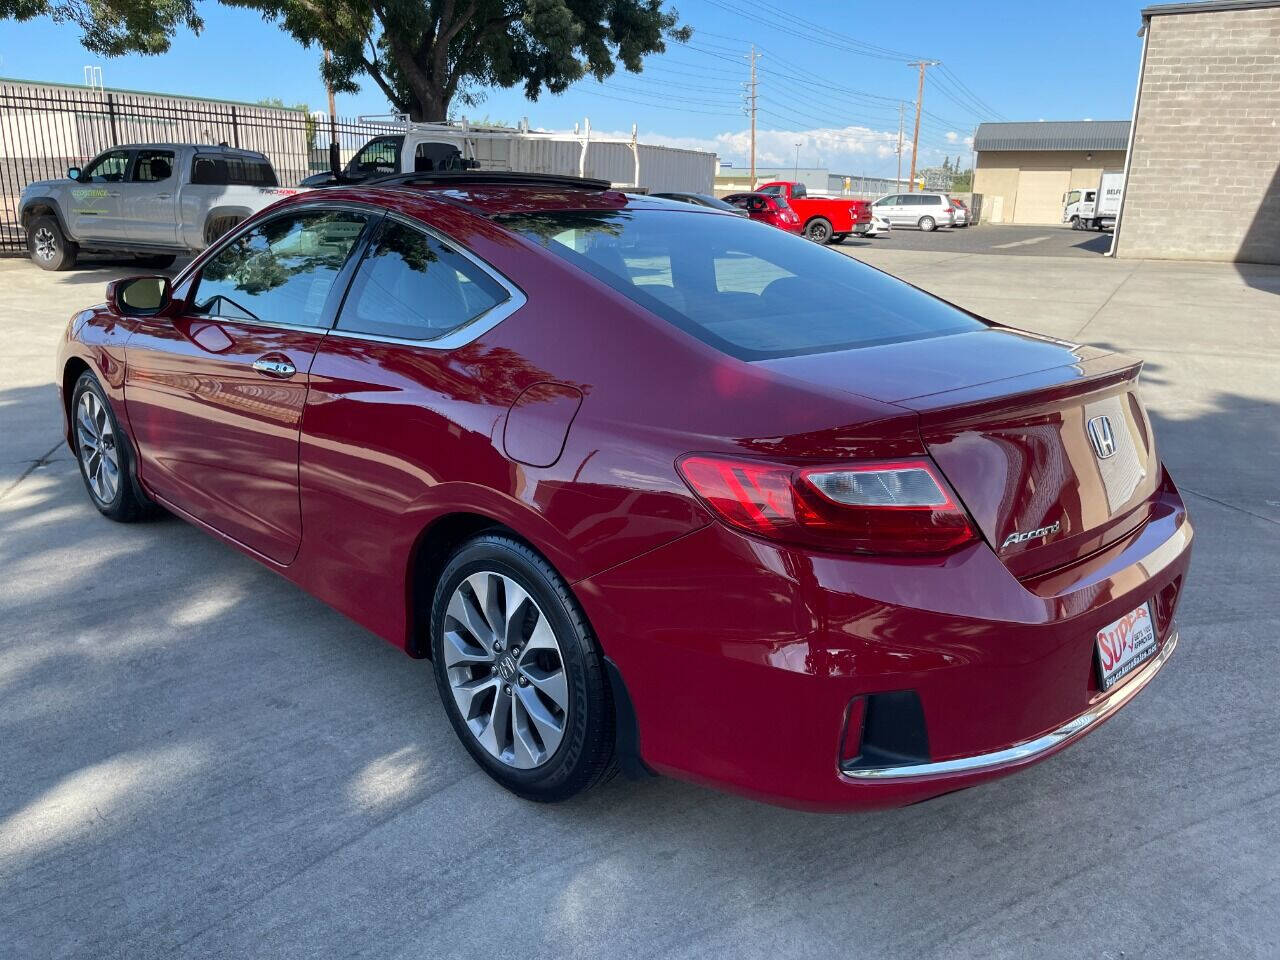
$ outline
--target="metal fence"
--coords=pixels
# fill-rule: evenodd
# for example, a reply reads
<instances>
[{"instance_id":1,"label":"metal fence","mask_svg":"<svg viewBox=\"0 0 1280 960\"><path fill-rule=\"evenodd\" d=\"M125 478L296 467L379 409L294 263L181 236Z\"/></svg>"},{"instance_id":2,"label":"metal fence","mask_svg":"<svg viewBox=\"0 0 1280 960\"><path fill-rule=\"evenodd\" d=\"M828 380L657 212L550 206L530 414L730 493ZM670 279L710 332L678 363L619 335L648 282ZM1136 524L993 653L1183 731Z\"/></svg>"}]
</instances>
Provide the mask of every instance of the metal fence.
<instances>
[{"instance_id":1,"label":"metal fence","mask_svg":"<svg viewBox=\"0 0 1280 960\"><path fill-rule=\"evenodd\" d=\"M69 166L82 166L107 149L132 143L177 143L222 144L260 152L271 159L281 185L292 186L310 174L327 169L331 121L345 161L371 137L393 130L389 124L309 114L301 110L162 95L7 81L0 81L0 254L25 252L26 239L18 219L17 205L23 188L32 181L64 177Z\"/></svg>"}]
</instances>

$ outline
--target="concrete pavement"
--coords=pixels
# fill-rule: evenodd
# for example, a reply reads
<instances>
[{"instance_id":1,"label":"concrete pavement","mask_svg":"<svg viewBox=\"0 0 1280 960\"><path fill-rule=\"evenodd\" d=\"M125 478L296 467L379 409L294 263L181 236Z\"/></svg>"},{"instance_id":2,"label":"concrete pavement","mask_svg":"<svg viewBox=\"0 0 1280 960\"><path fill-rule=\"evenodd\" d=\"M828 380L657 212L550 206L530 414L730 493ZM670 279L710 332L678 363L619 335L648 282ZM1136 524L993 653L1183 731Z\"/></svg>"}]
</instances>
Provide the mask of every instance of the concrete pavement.
<instances>
[{"instance_id":1,"label":"concrete pavement","mask_svg":"<svg viewBox=\"0 0 1280 960\"><path fill-rule=\"evenodd\" d=\"M0 261L0 797L0 955L27 958L592 957L1275 957L1280 947L1280 735L1277 731L1280 617L1280 270L1207 265L901 251L878 245L845 250L1002 322L1129 350L1150 360L1143 384L1165 458L1187 494L1199 535L1181 618L1183 643L1167 669L1128 709L1073 749L1013 778L904 810L840 817L793 813L665 779L615 782L572 804L529 805L495 787L454 739L424 663L412 661L243 556L176 520L116 526L94 512L60 437L51 383L53 347L71 310L97 299L111 270L47 275L20 261Z\"/></svg>"}]
</instances>

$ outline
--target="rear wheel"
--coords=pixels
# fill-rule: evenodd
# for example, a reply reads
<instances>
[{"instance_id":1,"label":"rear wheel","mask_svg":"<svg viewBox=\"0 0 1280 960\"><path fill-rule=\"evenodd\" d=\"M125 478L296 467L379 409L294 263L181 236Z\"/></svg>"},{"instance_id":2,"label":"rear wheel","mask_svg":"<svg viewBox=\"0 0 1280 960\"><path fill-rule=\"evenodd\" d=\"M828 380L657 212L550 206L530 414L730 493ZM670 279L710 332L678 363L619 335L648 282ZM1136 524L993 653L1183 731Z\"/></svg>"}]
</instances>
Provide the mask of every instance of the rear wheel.
<instances>
[{"instance_id":1,"label":"rear wheel","mask_svg":"<svg viewBox=\"0 0 1280 960\"><path fill-rule=\"evenodd\" d=\"M833 236L833 231L831 222L824 218L818 217L810 220L805 229L805 237L817 243L831 243Z\"/></svg>"},{"instance_id":2,"label":"rear wheel","mask_svg":"<svg viewBox=\"0 0 1280 960\"><path fill-rule=\"evenodd\" d=\"M936 229L937 225L935 219L929 216L921 217L918 223L919 229L926 232L930 232Z\"/></svg>"},{"instance_id":3,"label":"rear wheel","mask_svg":"<svg viewBox=\"0 0 1280 960\"><path fill-rule=\"evenodd\" d=\"M85 486L95 507L105 516L119 522L134 522L154 514L159 509L138 488L133 477L130 444L121 431L105 394L95 376L86 370L78 380L72 394L71 413L75 452Z\"/></svg>"},{"instance_id":4,"label":"rear wheel","mask_svg":"<svg viewBox=\"0 0 1280 960\"><path fill-rule=\"evenodd\" d=\"M544 802L564 800L607 778L616 770L613 703L603 660L588 623L566 583L548 562L525 544L497 533L480 535L460 548L449 561L435 589L431 620L431 646L437 688L456 733L476 761L494 780L523 798Z\"/></svg>"},{"instance_id":5,"label":"rear wheel","mask_svg":"<svg viewBox=\"0 0 1280 960\"><path fill-rule=\"evenodd\" d=\"M52 216L46 215L35 218L28 227L28 250L30 258L36 265L45 270L58 271L67 270L74 266L78 255L78 245L66 239L56 218Z\"/></svg>"}]
</instances>

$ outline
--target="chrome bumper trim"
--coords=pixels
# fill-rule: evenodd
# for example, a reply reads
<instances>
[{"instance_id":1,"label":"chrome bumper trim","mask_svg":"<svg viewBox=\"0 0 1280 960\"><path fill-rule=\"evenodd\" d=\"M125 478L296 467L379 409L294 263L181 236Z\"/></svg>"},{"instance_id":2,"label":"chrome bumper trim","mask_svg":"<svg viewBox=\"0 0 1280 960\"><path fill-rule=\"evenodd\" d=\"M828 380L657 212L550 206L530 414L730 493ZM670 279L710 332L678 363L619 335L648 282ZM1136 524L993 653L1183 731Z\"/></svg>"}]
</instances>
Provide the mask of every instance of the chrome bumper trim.
<instances>
[{"instance_id":1,"label":"chrome bumper trim","mask_svg":"<svg viewBox=\"0 0 1280 960\"><path fill-rule=\"evenodd\" d=\"M1131 678L1115 689L1114 693L1075 718L1043 736L999 751L942 761L889 767L841 769L842 776L857 781L880 781L963 774L1030 761L1088 730L1121 708L1150 682L1172 655L1179 641L1179 633L1175 625L1157 655Z\"/></svg>"}]
</instances>

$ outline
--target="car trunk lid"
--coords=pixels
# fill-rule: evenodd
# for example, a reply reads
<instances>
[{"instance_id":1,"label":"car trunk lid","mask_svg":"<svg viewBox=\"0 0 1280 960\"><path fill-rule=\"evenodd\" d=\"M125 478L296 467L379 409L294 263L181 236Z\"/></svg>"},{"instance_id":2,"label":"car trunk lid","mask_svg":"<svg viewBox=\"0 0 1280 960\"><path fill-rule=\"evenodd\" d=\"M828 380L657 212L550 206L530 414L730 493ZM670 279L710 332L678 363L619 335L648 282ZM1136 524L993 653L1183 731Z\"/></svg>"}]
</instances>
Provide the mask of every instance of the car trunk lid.
<instances>
[{"instance_id":1,"label":"car trunk lid","mask_svg":"<svg viewBox=\"0 0 1280 960\"><path fill-rule=\"evenodd\" d=\"M777 371L915 410L921 439L996 554L1019 577L1037 575L1096 552L1142 525L1159 481L1159 466L1149 421L1136 392L1140 362L1103 351L997 327L986 330L831 353L761 361Z\"/></svg>"}]
</instances>

